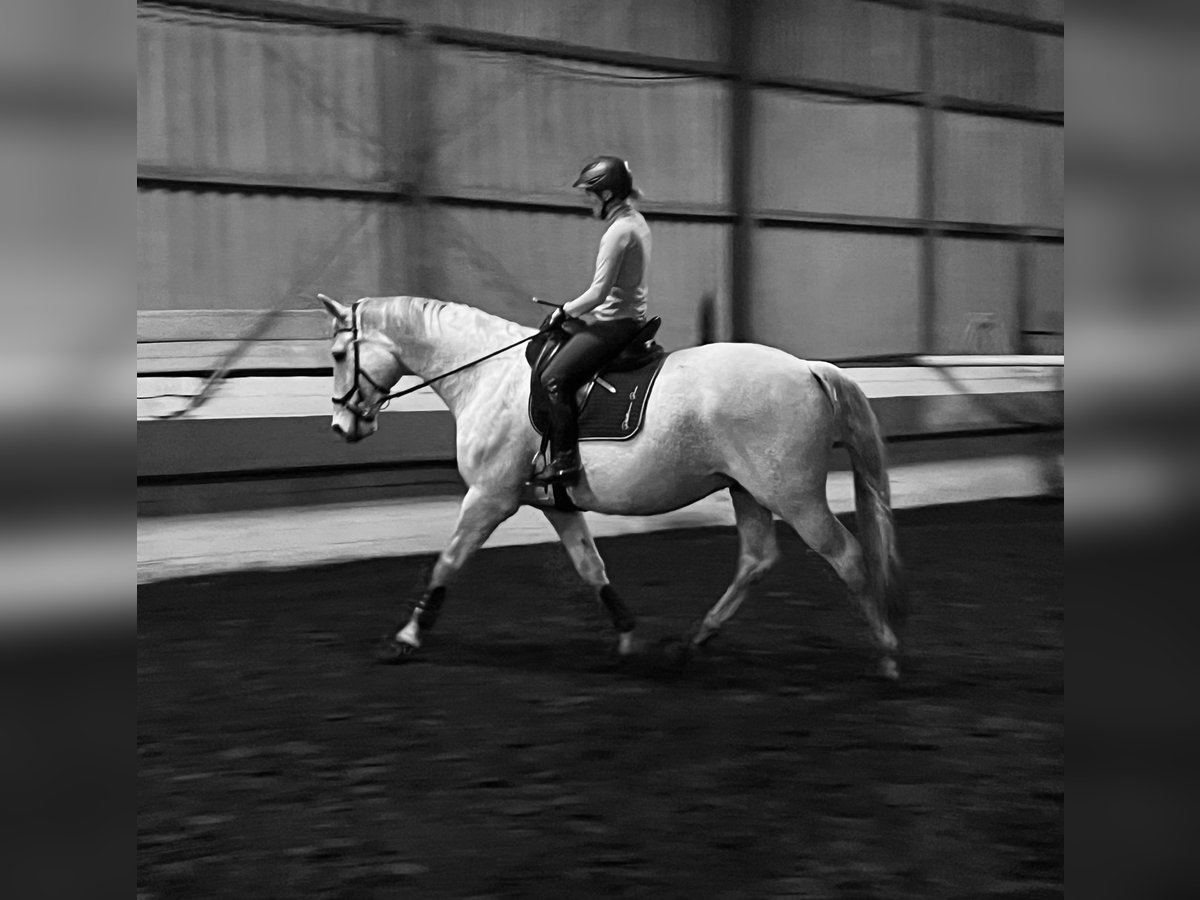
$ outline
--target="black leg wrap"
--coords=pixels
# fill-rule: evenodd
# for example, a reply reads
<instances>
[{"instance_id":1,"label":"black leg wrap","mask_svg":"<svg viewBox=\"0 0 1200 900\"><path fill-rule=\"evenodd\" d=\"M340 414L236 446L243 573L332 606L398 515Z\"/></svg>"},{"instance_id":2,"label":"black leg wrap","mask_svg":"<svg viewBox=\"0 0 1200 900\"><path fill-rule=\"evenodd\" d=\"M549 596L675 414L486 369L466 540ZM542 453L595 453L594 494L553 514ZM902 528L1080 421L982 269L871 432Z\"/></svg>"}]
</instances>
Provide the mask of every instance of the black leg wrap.
<instances>
[{"instance_id":1,"label":"black leg wrap","mask_svg":"<svg viewBox=\"0 0 1200 900\"><path fill-rule=\"evenodd\" d=\"M605 585L600 588L599 593L600 600L609 612L616 630L620 633L625 633L633 630L637 621L610 585Z\"/></svg>"},{"instance_id":2,"label":"black leg wrap","mask_svg":"<svg viewBox=\"0 0 1200 900\"><path fill-rule=\"evenodd\" d=\"M423 630L432 628L436 622L446 595L446 589L443 585L429 589L417 603L414 609L413 616L418 626Z\"/></svg>"}]
</instances>

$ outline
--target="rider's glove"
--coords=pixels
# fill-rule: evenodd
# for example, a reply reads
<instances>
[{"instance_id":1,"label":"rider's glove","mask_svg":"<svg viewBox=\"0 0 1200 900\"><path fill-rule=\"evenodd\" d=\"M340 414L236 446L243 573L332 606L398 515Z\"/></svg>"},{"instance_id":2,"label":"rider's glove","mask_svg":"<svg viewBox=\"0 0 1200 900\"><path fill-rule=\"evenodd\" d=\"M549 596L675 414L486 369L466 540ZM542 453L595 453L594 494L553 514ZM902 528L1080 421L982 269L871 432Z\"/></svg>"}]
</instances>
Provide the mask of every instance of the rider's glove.
<instances>
[{"instance_id":1,"label":"rider's glove","mask_svg":"<svg viewBox=\"0 0 1200 900\"><path fill-rule=\"evenodd\" d=\"M560 306L555 308L547 317L543 323L542 329L553 329L561 326L563 322L572 317L565 313L565 308Z\"/></svg>"}]
</instances>

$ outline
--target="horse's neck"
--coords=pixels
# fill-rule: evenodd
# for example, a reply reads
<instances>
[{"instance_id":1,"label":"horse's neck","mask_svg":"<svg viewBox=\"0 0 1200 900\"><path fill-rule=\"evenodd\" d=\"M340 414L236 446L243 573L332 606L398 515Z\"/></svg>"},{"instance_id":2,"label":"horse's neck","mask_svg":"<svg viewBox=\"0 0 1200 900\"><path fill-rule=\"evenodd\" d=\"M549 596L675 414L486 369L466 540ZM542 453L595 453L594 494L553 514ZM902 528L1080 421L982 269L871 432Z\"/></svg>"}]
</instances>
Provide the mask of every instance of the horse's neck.
<instances>
[{"instance_id":1,"label":"horse's neck","mask_svg":"<svg viewBox=\"0 0 1200 900\"><path fill-rule=\"evenodd\" d=\"M472 308L430 300L403 297L390 299L383 307L380 325L400 349L403 362L416 375L425 380L436 378L463 366L469 367L439 380L431 386L456 416L480 393L486 374L495 373L497 366L482 364L476 367L470 364L520 339L529 330ZM494 359L498 363L508 359L510 353Z\"/></svg>"}]
</instances>

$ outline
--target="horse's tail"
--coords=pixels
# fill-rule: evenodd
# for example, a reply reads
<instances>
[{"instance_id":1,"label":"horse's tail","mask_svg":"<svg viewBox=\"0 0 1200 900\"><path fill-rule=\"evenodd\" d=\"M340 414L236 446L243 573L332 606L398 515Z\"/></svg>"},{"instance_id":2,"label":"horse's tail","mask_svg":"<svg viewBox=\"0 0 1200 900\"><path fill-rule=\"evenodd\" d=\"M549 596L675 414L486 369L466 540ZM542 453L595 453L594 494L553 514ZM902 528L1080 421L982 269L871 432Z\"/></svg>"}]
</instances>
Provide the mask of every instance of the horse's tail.
<instances>
[{"instance_id":1,"label":"horse's tail","mask_svg":"<svg viewBox=\"0 0 1200 900\"><path fill-rule=\"evenodd\" d=\"M895 629L904 623L908 611L907 595L902 582L902 568L897 546L893 516L890 504L890 486L886 464L886 455L878 421L862 389L833 364L814 361L811 365L814 374L832 401L841 438L850 456L854 479L857 531L865 556L868 595L884 619Z\"/></svg>"}]
</instances>

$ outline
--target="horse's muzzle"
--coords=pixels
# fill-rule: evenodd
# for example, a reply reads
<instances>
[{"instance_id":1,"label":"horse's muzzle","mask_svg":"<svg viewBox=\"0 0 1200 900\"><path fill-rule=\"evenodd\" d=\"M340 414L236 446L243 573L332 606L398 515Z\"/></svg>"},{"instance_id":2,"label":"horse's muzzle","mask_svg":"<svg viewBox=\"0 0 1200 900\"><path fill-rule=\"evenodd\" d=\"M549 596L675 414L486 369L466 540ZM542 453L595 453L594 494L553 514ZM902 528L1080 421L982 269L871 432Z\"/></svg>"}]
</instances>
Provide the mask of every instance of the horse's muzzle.
<instances>
[{"instance_id":1,"label":"horse's muzzle","mask_svg":"<svg viewBox=\"0 0 1200 900\"><path fill-rule=\"evenodd\" d=\"M375 433L378 427L378 421L373 417L360 417L349 414L335 414L330 425L332 431L346 442L354 443L364 439Z\"/></svg>"}]
</instances>

